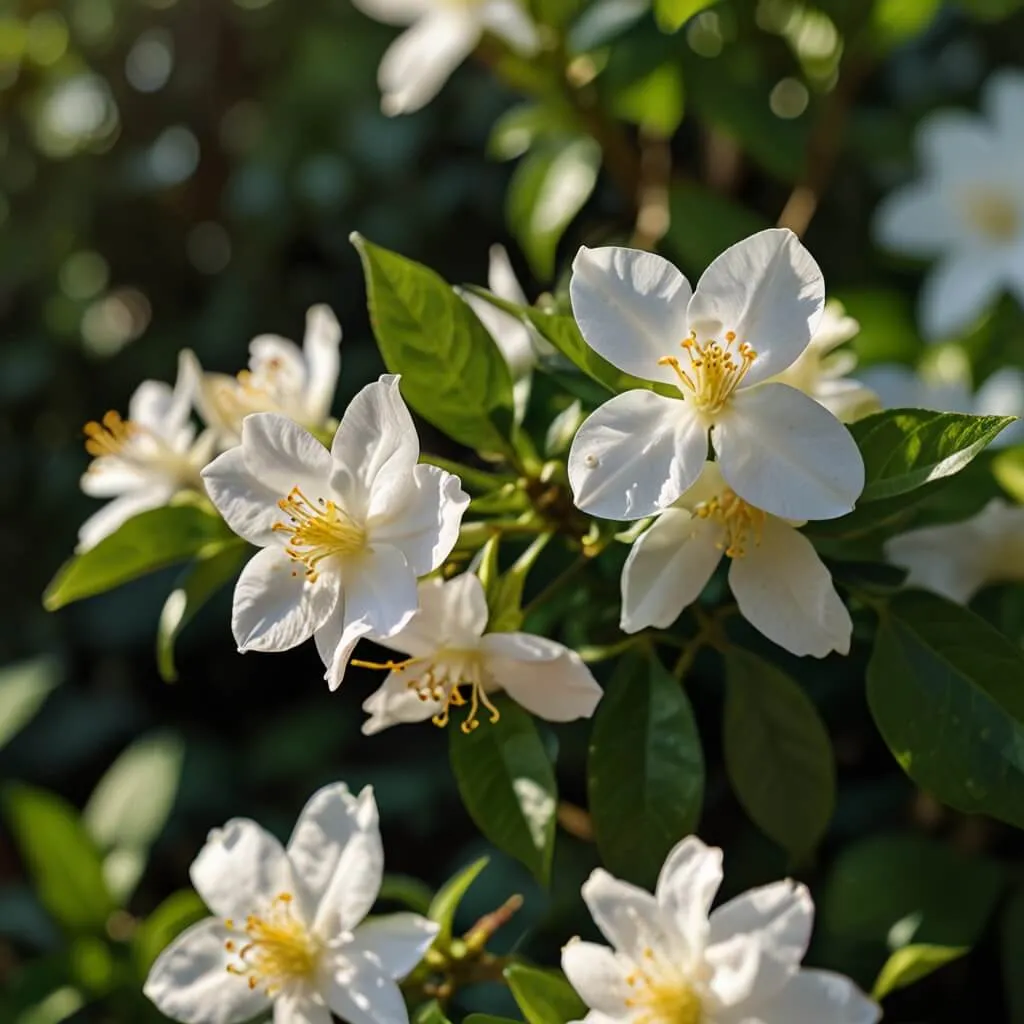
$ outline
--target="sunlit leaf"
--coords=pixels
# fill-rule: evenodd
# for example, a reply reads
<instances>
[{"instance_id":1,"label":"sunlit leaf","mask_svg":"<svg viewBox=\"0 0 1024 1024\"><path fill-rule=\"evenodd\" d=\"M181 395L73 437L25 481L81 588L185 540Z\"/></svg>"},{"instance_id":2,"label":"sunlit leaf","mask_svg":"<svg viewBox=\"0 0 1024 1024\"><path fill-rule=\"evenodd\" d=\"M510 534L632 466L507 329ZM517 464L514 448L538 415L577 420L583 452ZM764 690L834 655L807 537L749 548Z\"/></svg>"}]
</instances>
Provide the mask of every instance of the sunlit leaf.
<instances>
[{"instance_id":1,"label":"sunlit leaf","mask_svg":"<svg viewBox=\"0 0 1024 1024\"><path fill-rule=\"evenodd\" d=\"M663 31L671 33L676 31L680 28L692 17L714 4L717 0L655 0L654 9L656 18L659 26Z\"/></svg>"},{"instance_id":2,"label":"sunlit leaf","mask_svg":"<svg viewBox=\"0 0 1024 1024\"><path fill-rule=\"evenodd\" d=\"M924 978L945 965L969 953L968 947L952 947L924 944L912 945L895 950L884 965L873 986L872 997L877 1000L881 1000L894 991L905 987Z\"/></svg>"},{"instance_id":3,"label":"sunlit leaf","mask_svg":"<svg viewBox=\"0 0 1024 1024\"><path fill-rule=\"evenodd\" d=\"M488 863L490 858L483 857L465 867L445 883L430 903L427 913L429 919L438 923L441 928L435 941L443 948L452 940L454 917L462 900L469 888Z\"/></svg>"},{"instance_id":4,"label":"sunlit leaf","mask_svg":"<svg viewBox=\"0 0 1024 1024\"><path fill-rule=\"evenodd\" d=\"M185 929L206 917L209 913L200 897L191 888L172 893L140 923L133 937L132 946L136 970L140 979L144 980L157 956Z\"/></svg>"},{"instance_id":5,"label":"sunlit leaf","mask_svg":"<svg viewBox=\"0 0 1024 1024\"><path fill-rule=\"evenodd\" d=\"M587 1011L584 1003L560 971L541 969L522 964L513 964L505 969L504 976L514 997L528 1024L565 1024L583 1019Z\"/></svg>"},{"instance_id":6,"label":"sunlit leaf","mask_svg":"<svg viewBox=\"0 0 1024 1024\"><path fill-rule=\"evenodd\" d=\"M32 719L47 697L60 682L59 665L51 657L40 657L29 661L13 664L0 669L0 747L2 747Z\"/></svg>"}]
</instances>

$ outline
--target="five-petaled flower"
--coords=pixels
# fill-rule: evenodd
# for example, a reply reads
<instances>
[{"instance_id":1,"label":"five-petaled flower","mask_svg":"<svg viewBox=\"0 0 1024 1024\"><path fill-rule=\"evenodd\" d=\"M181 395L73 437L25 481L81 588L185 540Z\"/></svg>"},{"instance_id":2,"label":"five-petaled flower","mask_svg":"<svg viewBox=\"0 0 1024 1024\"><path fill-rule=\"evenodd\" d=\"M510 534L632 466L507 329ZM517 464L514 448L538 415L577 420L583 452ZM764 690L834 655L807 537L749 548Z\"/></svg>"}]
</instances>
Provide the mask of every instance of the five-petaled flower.
<instances>
[{"instance_id":1,"label":"five-petaled flower","mask_svg":"<svg viewBox=\"0 0 1024 1024\"><path fill-rule=\"evenodd\" d=\"M786 880L749 891L708 913L722 879L722 852L688 836L670 852L661 871L654 896L597 869L583 886L582 895L597 925L612 947L574 940L563 949L562 968L589 1008L585 1024L873 1024L881 1017L880 1008L842 974L801 968L813 924L813 904L806 887Z\"/></svg>"},{"instance_id":2,"label":"five-petaled flower","mask_svg":"<svg viewBox=\"0 0 1024 1024\"><path fill-rule=\"evenodd\" d=\"M197 438L191 415L196 377L187 359L179 360L177 381L173 389L167 383L147 380L138 387L129 402L129 418L124 421L116 411L108 411L101 421L85 424L86 449L93 459L81 480L82 491L93 497L113 499L80 526L78 551L87 551L137 514L166 505L180 490L201 490L200 471L213 454L214 436L206 431Z\"/></svg>"},{"instance_id":3,"label":"five-petaled flower","mask_svg":"<svg viewBox=\"0 0 1024 1024\"><path fill-rule=\"evenodd\" d=\"M434 577L419 584L420 610L402 631L379 643L388 648L411 656L405 660L383 663L355 662L369 667L391 669L386 681L362 706L371 716L364 724L363 733L372 734L393 725L432 718L436 725L447 725L452 708L469 707L460 728L466 733L479 726L481 707L494 722L500 717L489 696L501 690L533 714L551 721L567 721L591 716L603 691L577 653L552 640L520 632L486 633L488 610L483 586L476 574L466 572L445 583Z\"/></svg>"},{"instance_id":4,"label":"five-petaled flower","mask_svg":"<svg viewBox=\"0 0 1024 1024\"><path fill-rule=\"evenodd\" d=\"M419 962L436 935L437 925L415 914L403 913L364 920L378 895L382 880L383 858L376 803L370 786L354 797L343 783L318 790L303 809L286 848L252 820L234 819L212 834L191 867L191 882L214 915L189 928L161 953L151 969L144 990L164 1015L187 1024L239 1024L274 1005L274 1024L330 1024L332 1012L351 1024L407 1024L408 1015L398 984Z\"/></svg>"},{"instance_id":5,"label":"five-petaled flower","mask_svg":"<svg viewBox=\"0 0 1024 1024\"><path fill-rule=\"evenodd\" d=\"M742 615L766 637L794 654L824 657L832 651L848 654L853 623L812 543L790 524L747 503L726 485L716 463L707 463L697 483L682 496L674 507L663 512L634 543L622 572L622 629L632 634L648 626L663 628L671 625L685 607L696 601L724 555L730 559L729 584Z\"/></svg>"},{"instance_id":6,"label":"five-petaled flower","mask_svg":"<svg viewBox=\"0 0 1024 1024\"><path fill-rule=\"evenodd\" d=\"M570 290L573 311L587 344L620 369L648 381L679 389L675 398L644 389L627 390L598 408L579 429L569 455L569 477L577 505L585 511L608 519L639 519L669 507L695 482L709 453L709 434L727 485L744 500L775 515L797 519L829 519L850 512L864 485L864 466L853 437L822 405L792 387L769 380L790 366L808 345L822 316L825 286L817 264L791 231L771 228L737 243L713 261L692 292L684 275L658 255L623 248L581 249L574 262Z\"/></svg>"},{"instance_id":7,"label":"five-petaled flower","mask_svg":"<svg viewBox=\"0 0 1024 1024\"><path fill-rule=\"evenodd\" d=\"M240 445L219 456L202 473L209 495L232 530L261 549L244 568L235 588L232 627L240 650L283 651L314 637L332 690L340 685L351 651L360 637L372 634L386 639L405 627L417 608L416 579L439 567L453 548L468 500L457 477L436 467L418 464L419 444L415 426L399 392L397 376L386 375L363 388L351 402L339 426L330 451L304 429L280 414L254 413L243 420Z\"/></svg>"},{"instance_id":8,"label":"five-petaled flower","mask_svg":"<svg viewBox=\"0 0 1024 1024\"><path fill-rule=\"evenodd\" d=\"M202 372L194 355L190 351L184 355L194 366L199 382L195 397L197 411L210 428L216 430L222 448L238 444L243 417L254 412L279 412L310 430L319 431L327 427L340 370L340 351L341 329L332 311L325 305L315 305L308 310L303 345L301 349L291 340L272 334L259 335L250 342L249 367L234 377L223 373Z\"/></svg>"}]
</instances>

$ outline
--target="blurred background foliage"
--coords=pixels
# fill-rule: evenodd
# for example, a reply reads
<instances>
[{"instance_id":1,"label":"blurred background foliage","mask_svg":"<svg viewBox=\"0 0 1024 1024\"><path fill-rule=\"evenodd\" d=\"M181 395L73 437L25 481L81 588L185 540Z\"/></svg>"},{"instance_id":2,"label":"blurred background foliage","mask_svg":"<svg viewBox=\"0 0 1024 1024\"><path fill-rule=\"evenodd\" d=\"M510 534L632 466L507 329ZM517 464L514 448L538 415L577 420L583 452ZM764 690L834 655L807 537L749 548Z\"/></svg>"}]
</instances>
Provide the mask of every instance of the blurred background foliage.
<instances>
[{"instance_id":1,"label":"blurred background foliage","mask_svg":"<svg viewBox=\"0 0 1024 1024\"><path fill-rule=\"evenodd\" d=\"M38 599L95 504L80 494L81 424L125 403L142 378L173 379L178 349L191 346L210 369L241 369L250 337L269 330L299 339L307 306L327 301L344 325L342 382L335 411L382 368L369 331L361 274L350 231L426 263L454 282L485 282L488 246L506 240L531 297L547 287L578 244L628 239L633 215L616 184L615 147L658 160L669 145L675 172L663 249L693 277L727 243L777 219L795 185L823 172L829 183L805 240L863 330L854 343L862 361L915 361L923 351L911 314L921 267L881 255L869 241L869 217L880 195L913 171L912 127L932 107L971 104L992 69L1024 65L1024 17L1016 0L827 0L813 4L786 0L666 1L654 13L644 0L537 0L549 22L568 25L569 67L590 98L586 111L530 101L529 67L494 60L486 44L423 112L392 120L380 114L375 67L392 34L339 0L2 0L0 6L0 486L0 602L0 774L5 782L0 850L0 1019L18 1024L55 1024L63 1019L127 1024L159 1018L137 991L154 952L198 909L182 886L207 829L234 815L249 815L282 833L313 788L336 779L377 788L390 871L437 884L488 849L462 810L447 764L445 736L426 726L361 737L359 704L375 681L354 670L339 695L329 695L311 644L283 656L238 658L230 638L227 591L181 637L177 684L160 682L151 646L156 621L175 574L160 574L49 616ZM1009 828L951 813L913 789L875 733L863 697L864 660L852 656L822 672L795 659L781 659L818 705L836 743L838 808L815 863L794 865L747 820L728 788L720 752L721 686L699 657L689 687L701 725L709 776L701 837L726 847L729 892L797 870L817 895L820 916L811 961L844 970L869 987L887 953L908 942L975 947L974 953L886 1002L887 1020L944 1022L1024 1018L1024 895L1013 895L1021 844ZM587 928L577 888L598 858L586 839L560 834L552 887L546 893L512 860L495 854L466 897L464 925L519 891L527 901L498 941L551 964L565 938ZM962 341L978 380L1006 362L1024 365L1024 317L1008 303ZM583 805L588 723L547 731L565 799ZM465 1006L508 1011L508 996L495 986L465 995ZM423 449L449 455L450 444L423 424ZM599 118L626 123L615 140L603 135ZM667 35L657 22L686 23Z\"/></svg>"}]
</instances>

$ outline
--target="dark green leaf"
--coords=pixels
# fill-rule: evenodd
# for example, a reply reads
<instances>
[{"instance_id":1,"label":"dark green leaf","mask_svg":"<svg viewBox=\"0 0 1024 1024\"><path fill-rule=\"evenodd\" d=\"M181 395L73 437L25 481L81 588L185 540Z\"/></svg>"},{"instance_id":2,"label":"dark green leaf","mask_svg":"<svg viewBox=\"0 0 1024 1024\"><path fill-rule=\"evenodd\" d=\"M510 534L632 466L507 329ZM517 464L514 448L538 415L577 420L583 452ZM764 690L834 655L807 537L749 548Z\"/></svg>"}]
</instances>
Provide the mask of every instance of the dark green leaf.
<instances>
[{"instance_id":1,"label":"dark green leaf","mask_svg":"<svg viewBox=\"0 0 1024 1024\"><path fill-rule=\"evenodd\" d=\"M466 1016L463 1021L463 1024L519 1024L518 1020L482 1013L474 1013Z\"/></svg>"},{"instance_id":2,"label":"dark green leaf","mask_svg":"<svg viewBox=\"0 0 1024 1024\"><path fill-rule=\"evenodd\" d=\"M740 648L729 647L726 654L727 689L724 716L724 752L726 768L741 805L760 828L798 860L815 849L829 823L835 802L835 774L834 757L829 737L811 700L791 678L775 666Z\"/></svg>"},{"instance_id":3,"label":"dark green leaf","mask_svg":"<svg viewBox=\"0 0 1024 1024\"><path fill-rule=\"evenodd\" d=\"M1007 18L1021 10L1024 5L1024 0L957 0L959 6L972 16L982 21L998 21Z\"/></svg>"},{"instance_id":4,"label":"dark green leaf","mask_svg":"<svg viewBox=\"0 0 1024 1024\"><path fill-rule=\"evenodd\" d=\"M655 0L654 9L657 22L662 31L670 33L676 32L691 18L713 4L717 0Z\"/></svg>"},{"instance_id":5,"label":"dark green leaf","mask_svg":"<svg viewBox=\"0 0 1024 1024\"><path fill-rule=\"evenodd\" d=\"M459 477L464 489L472 495L485 494L498 490L507 484L515 482L514 478L467 466L454 460L445 458L431 454L423 453L420 458L421 462L437 466Z\"/></svg>"},{"instance_id":6,"label":"dark green leaf","mask_svg":"<svg viewBox=\"0 0 1024 1024\"><path fill-rule=\"evenodd\" d=\"M73 602L111 589L143 575L189 559L210 557L227 545L237 544L237 539L218 515L197 505L183 504L146 511L130 519L115 532L87 551L74 557L60 569L47 589L43 599L46 609L53 611Z\"/></svg>"},{"instance_id":7,"label":"dark green leaf","mask_svg":"<svg viewBox=\"0 0 1024 1024\"><path fill-rule=\"evenodd\" d=\"M386 874L383 878L378 898L382 901L387 901L399 903L418 914L427 915L434 897L431 888L418 879L407 875L395 874Z\"/></svg>"},{"instance_id":8,"label":"dark green leaf","mask_svg":"<svg viewBox=\"0 0 1024 1024\"><path fill-rule=\"evenodd\" d=\"M467 735L454 720L449 727L449 747L451 763L463 802L476 825L491 842L526 865L541 882L546 883L549 877L554 844L557 791L553 767L532 718L509 699L499 701L500 720L491 724L485 711L478 726Z\"/></svg>"},{"instance_id":9,"label":"dark green leaf","mask_svg":"<svg viewBox=\"0 0 1024 1024\"><path fill-rule=\"evenodd\" d=\"M440 947L444 947L451 942L453 931L453 921L459 905L469 888L488 863L490 858L482 857L464 868L446 882L431 901L427 913L427 917L441 926L436 941Z\"/></svg>"},{"instance_id":10,"label":"dark green leaf","mask_svg":"<svg viewBox=\"0 0 1024 1024\"><path fill-rule=\"evenodd\" d=\"M868 699L877 726L896 759L913 780L952 807L969 813L986 813L1024 828L1024 688L1024 654L1001 634L970 611L934 594L910 591L896 596L884 611L868 670Z\"/></svg>"},{"instance_id":11,"label":"dark green leaf","mask_svg":"<svg viewBox=\"0 0 1024 1024\"><path fill-rule=\"evenodd\" d=\"M881 1000L891 992L905 987L926 977L946 964L963 956L970 951L967 947L954 947L924 944L905 946L895 951L889 958L879 974L872 991L872 997L877 1000Z\"/></svg>"},{"instance_id":12,"label":"dark green leaf","mask_svg":"<svg viewBox=\"0 0 1024 1024\"><path fill-rule=\"evenodd\" d=\"M206 917L209 913L200 897L192 889L176 891L158 905L138 927L133 937L133 951L137 972L141 980L145 978L158 955L185 929Z\"/></svg>"},{"instance_id":13,"label":"dark green leaf","mask_svg":"<svg viewBox=\"0 0 1024 1024\"><path fill-rule=\"evenodd\" d=\"M372 327L388 371L402 374L401 391L410 405L423 417L452 438L471 448L499 453L508 449L506 437L512 422L513 401L511 375L499 348L467 304L432 269L376 246L354 233L352 239L361 257L367 281L368 303Z\"/></svg>"},{"instance_id":14,"label":"dark green leaf","mask_svg":"<svg viewBox=\"0 0 1024 1024\"><path fill-rule=\"evenodd\" d=\"M702 806L705 776L702 748L690 704L679 682L673 678L653 655L628 654L622 659L595 715L588 761L588 792L598 851L611 872L642 884L653 880L672 846L696 828Z\"/></svg>"},{"instance_id":15,"label":"dark green leaf","mask_svg":"<svg viewBox=\"0 0 1024 1024\"><path fill-rule=\"evenodd\" d=\"M504 976L514 997L528 1024L566 1024L570 1021L580 1020L586 1015L587 1007L560 971L539 969L522 964L513 964L505 969Z\"/></svg>"},{"instance_id":16,"label":"dark green leaf","mask_svg":"<svg viewBox=\"0 0 1024 1024\"><path fill-rule=\"evenodd\" d=\"M1009 1010L1009 1020L1016 1023L1024 1020L1024 974L1021 970L1021 965L1024 961L1024 885L1018 884L1007 902L1002 916L1001 947L1004 987Z\"/></svg>"}]
</instances>

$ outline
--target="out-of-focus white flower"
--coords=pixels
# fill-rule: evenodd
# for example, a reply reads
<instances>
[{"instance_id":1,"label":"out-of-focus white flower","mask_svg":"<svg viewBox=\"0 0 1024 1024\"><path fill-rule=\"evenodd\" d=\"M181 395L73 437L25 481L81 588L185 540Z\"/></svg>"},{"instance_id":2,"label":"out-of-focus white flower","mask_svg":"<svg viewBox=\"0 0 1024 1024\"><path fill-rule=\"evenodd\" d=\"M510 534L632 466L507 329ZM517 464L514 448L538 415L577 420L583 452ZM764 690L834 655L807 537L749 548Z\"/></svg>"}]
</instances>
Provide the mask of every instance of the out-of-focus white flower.
<instances>
[{"instance_id":1,"label":"out-of-focus white flower","mask_svg":"<svg viewBox=\"0 0 1024 1024\"><path fill-rule=\"evenodd\" d=\"M113 499L86 520L79 530L78 552L87 550L112 533L133 515L166 505L180 490L202 490L199 472L212 456L215 438L207 431L198 438L190 417L197 378L183 353L174 389L164 382L146 380L138 387L129 402L129 417L124 421L115 410L107 412L101 422L90 422L84 427L86 451L94 457L81 480L82 491L93 497Z\"/></svg>"},{"instance_id":2,"label":"out-of-focus white flower","mask_svg":"<svg viewBox=\"0 0 1024 1024\"><path fill-rule=\"evenodd\" d=\"M806 887L787 880L753 889L711 911L711 906L722 879L722 852L691 836L679 843L668 855L652 895L597 868L581 890L594 921L612 947L574 940L563 949L562 966L569 980L590 1009L585 1024L874 1024L881 1016L880 1008L842 974L800 968L811 935L814 907Z\"/></svg>"},{"instance_id":3,"label":"out-of-focus white flower","mask_svg":"<svg viewBox=\"0 0 1024 1024\"><path fill-rule=\"evenodd\" d=\"M415 914L403 913L364 920L381 889L383 858L376 803L370 786L354 798L344 784L334 784L315 793L299 817L287 848L252 820L234 819L213 833L191 867L192 884L214 914L185 931L156 959L145 985L145 993L169 1018L189 1024L240 1024L273 1007L275 1024L330 1024L332 1012L351 1024L408 1024L408 1013L397 983L419 963L437 933L437 925Z\"/></svg>"},{"instance_id":4,"label":"out-of-focus white flower","mask_svg":"<svg viewBox=\"0 0 1024 1024\"><path fill-rule=\"evenodd\" d=\"M1005 288L1024 303L1024 176L1020 172L1024 143L1024 74L1005 70L989 77L982 94L983 117L959 111L939 111L921 120L917 132L917 149L924 177L895 191L878 208L873 226L880 245L908 255L939 258L924 283L919 302L919 317L923 333L930 338L950 338L971 324Z\"/></svg>"},{"instance_id":5,"label":"out-of-focus white flower","mask_svg":"<svg viewBox=\"0 0 1024 1024\"><path fill-rule=\"evenodd\" d=\"M687 606L696 601L724 555L730 559L729 583L742 615L769 639L794 654L824 657L834 650L845 655L849 650L853 622L836 592L830 575L810 541L784 520L768 514L741 500L726 484L716 463L707 463L698 482L636 539L623 568L621 628L630 634L649 626L667 628Z\"/></svg>"},{"instance_id":6,"label":"out-of-focus white flower","mask_svg":"<svg viewBox=\"0 0 1024 1024\"><path fill-rule=\"evenodd\" d=\"M842 304L833 299L826 303L821 320L806 349L786 370L774 377L773 381L789 385L812 397L843 422L851 422L877 409L878 400L871 390L858 381L847 377L857 365L856 355L848 349L838 352L833 351L855 336L860 328L859 322L845 314Z\"/></svg>"},{"instance_id":7,"label":"out-of-focus white flower","mask_svg":"<svg viewBox=\"0 0 1024 1024\"><path fill-rule=\"evenodd\" d=\"M977 515L961 522L922 528L891 538L884 546L889 562L908 570L907 585L927 589L964 605L983 587L990 583L1024 581L1024 507L1011 505L1000 499L993 499Z\"/></svg>"},{"instance_id":8,"label":"out-of-focus white flower","mask_svg":"<svg viewBox=\"0 0 1024 1024\"><path fill-rule=\"evenodd\" d=\"M439 567L453 548L468 500L457 477L431 465L417 465L419 446L415 425L400 395L397 376L385 375L356 394L341 420L330 451L296 423L275 413L251 414L242 423L241 444L219 456L202 473L208 494L232 530L261 549L243 569L235 588L232 627L240 651L284 651L314 637L331 689L340 685L351 651L360 637L372 634L386 639L404 628L418 607L416 579Z\"/></svg>"},{"instance_id":9,"label":"out-of-focus white flower","mask_svg":"<svg viewBox=\"0 0 1024 1024\"><path fill-rule=\"evenodd\" d=\"M499 715L489 696L501 690L530 712L550 721L567 721L592 715L602 692L590 671L575 652L550 639L519 632L485 633L489 614L482 584L474 573L464 573L445 583L435 578L419 583L419 611L401 632L380 643L390 649L409 655L408 660L379 665L362 661L355 664L392 670L383 684L362 706L372 716L364 723L363 732L370 735L395 724L431 719L439 726L447 725L452 708L470 706L460 728L468 733L478 726L481 706L497 722Z\"/></svg>"},{"instance_id":10,"label":"out-of-focus white flower","mask_svg":"<svg viewBox=\"0 0 1024 1024\"><path fill-rule=\"evenodd\" d=\"M371 18L386 24L410 27L395 40L384 54L378 72L378 83L382 93L381 108L386 115L409 113L422 108L438 93L453 71L476 48L485 32L493 33L522 55L530 56L537 50L539 41L536 27L519 0L359 0L354 0L355 6Z\"/></svg>"},{"instance_id":11,"label":"out-of-focus white flower","mask_svg":"<svg viewBox=\"0 0 1024 1024\"><path fill-rule=\"evenodd\" d=\"M654 254L623 248L581 249L574 262L570 290L573 311L588 345L624 372L678 388L678 399L639 389L621 393L597 409L579 429L570 452L567 469L576 502L582 510L608 519L639 519L668 508L697 480L712 443L725 481L744 501L786 518L833 518L851 510L864 485L864 465L852 436L831 413L799 390L769 380L790 366L807 347L821 319L825 286L817 264L791 231L771 228L731 246L708 267L693 293L685 277L670 263Z\"/></svg>"},{"instance_id":12,"label":"out-of-focus white flower","mask_svg":"<svg viewBox=\"0 0 1024 1024\"><path fill-rule=\"evenodd\" d=\"M305 338L301 349L291 340L272 334L261 335L251 340L249 368L234 377L226 374L202 372L194 355L187 353L195 368L200 381L195 398L197 409L206 423L217 431L222 448L238 443L243 418L253 412L279 412L310 430L321 431L327 427L339 375L341 329L332 311L325 305L315 305L307 312Z\"/></svg>"}]
</instances>

